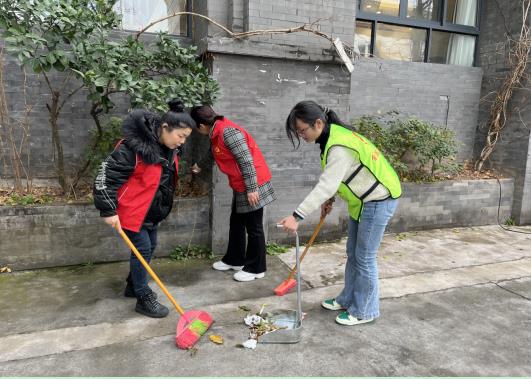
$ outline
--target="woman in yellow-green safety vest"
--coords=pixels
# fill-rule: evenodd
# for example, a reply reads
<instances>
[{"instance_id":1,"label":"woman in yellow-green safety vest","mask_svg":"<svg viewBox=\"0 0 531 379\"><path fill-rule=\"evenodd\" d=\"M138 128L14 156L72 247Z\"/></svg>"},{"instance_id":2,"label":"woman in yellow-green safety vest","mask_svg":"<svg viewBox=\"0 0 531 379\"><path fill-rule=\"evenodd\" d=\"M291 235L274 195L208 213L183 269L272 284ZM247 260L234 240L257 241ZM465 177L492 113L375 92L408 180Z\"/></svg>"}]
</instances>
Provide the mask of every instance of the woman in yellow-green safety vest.
<instances>
[{"instance_id":1,"label":"woman in yellow-green safety vest","mask_svg":"<svg viewBox=\"0 0 531 379\"><path fill-rule=\"evenodd\" d=\"M294 232L299 228L297 224L321 206L321 216L330 213L336 193L347 202L349 217L347 248L347 261L345 269L345 286L339 295L335 298L323 300L322 305L326 310L341 311L335 320L341 325L358 325L374 321L379 315L379 302L377 254L385 229L397 206L397 199L401 194L401 186L397 174L383 155L368 139L354 131L339 119L336 113L323 107L312 101L301 101L291 111L286 122L286 132L294 147L299 148L300 138L309 143L316 143L320 144L322 173L317 184L291 215L280 221L286 231Z\"/></svg>"}]
</instances>

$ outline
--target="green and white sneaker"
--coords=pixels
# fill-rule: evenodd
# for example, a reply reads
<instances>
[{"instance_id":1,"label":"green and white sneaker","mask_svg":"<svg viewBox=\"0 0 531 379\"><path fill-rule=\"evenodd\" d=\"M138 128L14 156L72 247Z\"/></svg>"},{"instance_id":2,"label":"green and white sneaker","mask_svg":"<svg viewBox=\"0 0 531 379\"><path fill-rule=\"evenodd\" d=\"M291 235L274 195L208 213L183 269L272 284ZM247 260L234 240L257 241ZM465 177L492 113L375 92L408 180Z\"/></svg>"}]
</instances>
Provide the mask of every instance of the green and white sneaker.
<instances>
[{"instance_id":1,"label":"green and white sneaker","mask_svg":"<svg viewBox=\"0 0 531 379\"><path fill-rule=\"evenodd\" d=\"M343 308L340 304L335 301L335 298L331 299L328 299L323 301L321 304L323 308L334 311L340 310L344 310L346 308Z\"/></svg>"},{"instance_id":2,"label":"green and white sneaker","mask_svg":"<svg viewBox=\"0 0 531 379\"><path fill-rule=\"evenodd\" d=\"M351 315L346 311L341 313L336 317L335 321L339 324L349 326L359 325L361 324L370 323L374 321L375 320L374 318L366 319L359 319Z\"/></svg>"}]
</instances>

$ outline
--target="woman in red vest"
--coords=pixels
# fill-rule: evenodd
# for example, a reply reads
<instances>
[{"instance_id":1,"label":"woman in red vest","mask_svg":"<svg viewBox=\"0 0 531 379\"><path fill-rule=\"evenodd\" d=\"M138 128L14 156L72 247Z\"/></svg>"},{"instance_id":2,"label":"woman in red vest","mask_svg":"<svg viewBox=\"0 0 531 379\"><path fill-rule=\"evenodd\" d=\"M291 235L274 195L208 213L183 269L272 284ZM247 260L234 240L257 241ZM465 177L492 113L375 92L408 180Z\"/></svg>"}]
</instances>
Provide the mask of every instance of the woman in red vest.
<instances>
[{"instance_id":1,"label":"woman in red vest","mask_svg":"<svg viewBox=\"0 0 531 379\"><path fill-rule=\"evenodd\" d=\"M135 110L128 115L123 124L124 139L120 141L111 154L101 165L94 184L93 193L95 205L107 224L118 230L123 229L147 262L151 259L157 243L157 225L168 216L172 208L178 172L178 157L180 153L180 147L191 133L195 123L185 111L182 102L173 99L169 104L170 110L161 116L144 110ZM135 311L150 317L160 318L168 315L168 309L156 300L156 294L148 287L147 273L135 255L131 253L130 262L130 270L124 296L137 298Z\"/></svg>"},{"instance_id":2,"label":"woman in red vest","mask_svg":"<svg viewBox=\"0 0 531 379\"><path fill-rule=\"evenodd\" d=\"M216 114L210 106L205 105L194 107L191 111L191 115L197 125L199 133L210 136L212 155L221 172L228 176L229 184L233 191L232 209L230 219L229 243L225 256L219 261L213 264L214 269L223 271L231 269L237 271L233 276L236 281L249 281L264 277L266 269L266 250L263 223L263 207L276 199L270 180L271 174L263 155L253 138L246 130L223 116ZM246 230L248 243L246 248Z\"/></svg>"}]
</instances>

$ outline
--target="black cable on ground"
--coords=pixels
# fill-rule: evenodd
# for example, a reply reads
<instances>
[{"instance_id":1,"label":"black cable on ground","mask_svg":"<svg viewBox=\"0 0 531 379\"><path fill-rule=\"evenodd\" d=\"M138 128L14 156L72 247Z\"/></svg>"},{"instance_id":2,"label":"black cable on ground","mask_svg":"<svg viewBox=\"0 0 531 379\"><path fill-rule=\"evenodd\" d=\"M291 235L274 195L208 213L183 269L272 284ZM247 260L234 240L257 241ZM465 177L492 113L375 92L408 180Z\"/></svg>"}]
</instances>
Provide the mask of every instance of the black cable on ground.
<instances>
[{"instance_id":1,"label":"black cable on ground","mask_svg":"<svg viewBox=\"0 0 531 379\"><path fill-rule=\"evenodd\" d=\"M501 183L498 177L496 177L499 187L499 201L497 215L497 220L498 226L500 226L503 230L511 232L519 233L524 234L531 234L531 232L518 230L509 228L504 225L501 224L500 219L500 210L501 206L502 192Z\"/></svg>"}]
</instances>

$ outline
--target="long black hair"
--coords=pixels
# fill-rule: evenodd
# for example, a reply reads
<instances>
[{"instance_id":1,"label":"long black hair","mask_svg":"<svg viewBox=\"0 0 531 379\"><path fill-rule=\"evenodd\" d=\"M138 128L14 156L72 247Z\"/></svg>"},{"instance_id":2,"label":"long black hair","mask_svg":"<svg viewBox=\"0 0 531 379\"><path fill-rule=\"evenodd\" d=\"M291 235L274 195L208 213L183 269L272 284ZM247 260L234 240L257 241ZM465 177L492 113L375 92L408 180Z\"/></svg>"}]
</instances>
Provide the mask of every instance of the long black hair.
<instances>
[{"instance_id":1,"label":"long black hair","mask_svg":"<svg viewBox=\"0 0 531 379\"><path fill-rule=\"evenodd\" d=\"M295 148L300 147L300 137L297 132L296 125L297 119L309 124L313 128L316 121L320 119L328 126L333 123L343 126L350 129L344 122L340 120L337 114L332 110L321 106L313 101L308 100L306 101L302 101L296 104L292 109L286 120L285 128L288 137ZM297 145L295 145L295 141L297 141Z\"/></svg>"},{"instance_id":2,"label":"long black hair","mask_svg":"<svg viewBox=\"0 0 531 379\"><path fill-rule=\"evenodd\" d=\"M216 121L224 118L224 116L218 114L214 111L210 105L202 105L200 106L196 106L191 109L190 114L194 121L195 121L198 127L200 124L204 124L210 127L212 127Z\"/></svg>"}]
</instances>

